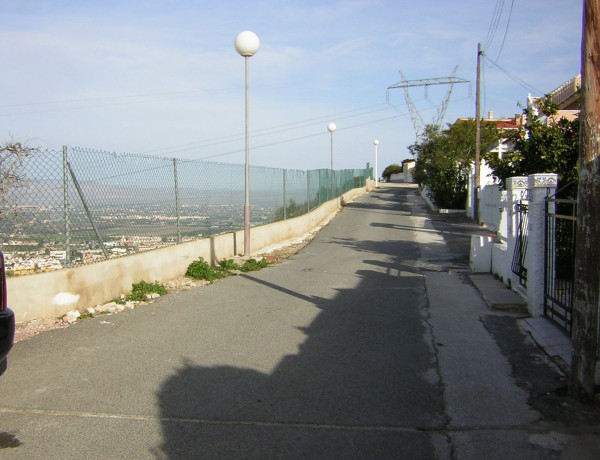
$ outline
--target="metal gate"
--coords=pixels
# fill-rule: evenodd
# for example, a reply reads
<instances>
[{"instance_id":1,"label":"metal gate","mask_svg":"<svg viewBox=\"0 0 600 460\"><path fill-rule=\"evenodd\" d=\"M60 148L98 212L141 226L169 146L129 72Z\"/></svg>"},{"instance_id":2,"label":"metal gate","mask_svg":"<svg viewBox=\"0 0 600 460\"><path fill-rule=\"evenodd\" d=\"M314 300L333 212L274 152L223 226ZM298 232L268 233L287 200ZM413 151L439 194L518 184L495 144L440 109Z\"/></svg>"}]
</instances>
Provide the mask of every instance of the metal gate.
<instances>
[{"instance_id":1,"label":"metal gate","mask_svg":"<svg viewBox=\"0 0 600 460\"><path fill-rule=\"evenodd\" d=\"M570 336L571 332L573 291L575 267L575 248L577 224L577 199L562 199L548 197L546 201L545 263L544 315Z\"/></svg>"},{"instance_id":2,"label":"metal gate","mask_svg":"<svg viewBox=\"0 0 600 460\"><path fill-rule=\"evenodd\" d=\"M511 268L511 271L519 277L519 284L524 287L527 287L527 269L525 265L525 260L527 251L528 233L527 224L528 226L528 201L525 195L521 200L513 206L516 214L517 233Z\"/></svg>"}]
</instances>

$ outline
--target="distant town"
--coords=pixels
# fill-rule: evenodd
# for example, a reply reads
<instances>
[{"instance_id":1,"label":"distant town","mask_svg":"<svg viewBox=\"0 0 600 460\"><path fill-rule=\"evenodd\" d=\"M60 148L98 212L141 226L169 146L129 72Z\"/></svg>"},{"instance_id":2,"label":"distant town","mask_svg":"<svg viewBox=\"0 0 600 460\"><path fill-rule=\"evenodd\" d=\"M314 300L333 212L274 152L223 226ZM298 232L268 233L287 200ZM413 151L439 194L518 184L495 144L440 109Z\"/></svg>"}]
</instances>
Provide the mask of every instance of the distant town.
<instances>
[{"instance_id":1,"label":"distant town","mask_svg":"<svg viewBox=\"0 0 600 460\"><path fill-rule=\"evenodd\" d=\"M69 222L68 249L64 211L60 206L22 206L11 210L11 215L0 220L0 248L4 254L7 274L14 276L45 272L97 262L105 260L105 250L110 258L115 258L220 234L243 229L243 207L231 204L211 204L207 205L181 205L179 217L175 216L173 207L168 208L157 205L135 206L107 206L94 209L94 224L100 236L98 237L84 210L70 211L68 218ZM273 222L277 213L277 206L257 206L251 206L252 226Z\"/></svg>"}]
</instances>

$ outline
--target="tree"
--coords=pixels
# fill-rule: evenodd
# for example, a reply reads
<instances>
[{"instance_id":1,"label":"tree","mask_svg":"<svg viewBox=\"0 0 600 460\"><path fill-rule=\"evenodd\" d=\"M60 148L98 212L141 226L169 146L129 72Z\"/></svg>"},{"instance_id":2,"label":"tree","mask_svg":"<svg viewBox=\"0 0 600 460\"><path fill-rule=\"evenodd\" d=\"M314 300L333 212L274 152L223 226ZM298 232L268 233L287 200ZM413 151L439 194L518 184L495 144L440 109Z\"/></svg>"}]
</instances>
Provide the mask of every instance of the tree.
<instances>
[{"instance_id":1,"label":"tree","mask_svg":"<svg viewBox=\"0 0 600 460\"><path fill-rule=\"evenodd\" d=\"M26 158L39 149L26 146L19 142L11 141L3 144L0 148L0 214L4 211L8 195L17 188L25 185L27 180L22 172Z\"/></svg>"},{"instance_id":2,"label":"tree","mask_svg":"<svg viewBox=\"0 0 600 460\"><path fill-rule=\"evenodd\" d=\"M551 97L548 95L539 101L539 116L531 107L524 110L527 120L523 127L507 136L508 141L513 147L500 158L497 152L488 154L484 157L492 169L495 177L499 178L502 184L510 176L525 176L536 173L557 173L560 186L578 180L579 136L579 118L570 121L563 117L557 120L557 107L552 102Z\"/></svg>"},{"instance_id":3,"label":"tree","mask_svg":"<svg viewBox=\"0 0 600 460\"><path fill-rule=\"evenodd\" d=\"M402 173L403 171L403 166L396 164L391 164L385 168L382 174L382 178L383 176L388 182L392 174Z\"/></svg>"},{"instance_id":4,"label":"tree","mask_svg":"<svg viewBox=\"0 0 600 460\"><path fill-rule=\"evenodd\" d=\"M409 150L416 158L414 178L421 185L428 185L430 197L439 207L465 209L467 194L467 186L471 165L475 158L475 147L476 125L473 119L458 121L444 130L437 126L428 125L425 129L420 141L410 146ZM500 138L501 132L492 124L484 124L481 128L482 145L488 145Z\"/></svg>"},{"instance_id":5,"label":"tree","mask_svg":"<svg viewBox=\"0 0 600 460\"><path fill-rule=\"evenodd\" d=\"M304 215L307 211L307 203L302 203L300 204L296 203L294 199L290 199L290 203L285 207L279 207L276 211L273 220L274 222L299 216Z\"/></svg>"}]
</instances>

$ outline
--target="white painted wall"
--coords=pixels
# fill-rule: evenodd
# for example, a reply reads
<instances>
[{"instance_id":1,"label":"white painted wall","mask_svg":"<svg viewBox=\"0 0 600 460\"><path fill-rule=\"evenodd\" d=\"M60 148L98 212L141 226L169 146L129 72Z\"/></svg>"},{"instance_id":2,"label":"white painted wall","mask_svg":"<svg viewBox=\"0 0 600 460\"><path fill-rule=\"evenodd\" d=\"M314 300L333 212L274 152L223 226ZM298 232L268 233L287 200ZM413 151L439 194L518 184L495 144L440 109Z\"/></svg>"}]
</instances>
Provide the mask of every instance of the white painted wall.
<instances>
[{"instance_id":1,"label":"white painted wall","mask_svg":"<svg viewBox=\"0 0 600 460\"><path fill-rule=\"evenodd\" d=\"M487 257L490 256L489 270L527 298L529 313L533 316L543 316L544 286L545 218L545 197L555 192L557 179L556 174L533 174L526 177L513 177L507 179L507 191L481 194L480 213L484 216L486 206L498 209L499 218L492 218L496 233L496 238L472 238L471 257L471 265L475 271L484 271L488 265ZM527 290L520 288L517 276L512 273L511 267L518 230L517 213L514 206L526 196L529 207L527 233L527 248L525 264L527 271Z\"/></svg>"}]
</instances>

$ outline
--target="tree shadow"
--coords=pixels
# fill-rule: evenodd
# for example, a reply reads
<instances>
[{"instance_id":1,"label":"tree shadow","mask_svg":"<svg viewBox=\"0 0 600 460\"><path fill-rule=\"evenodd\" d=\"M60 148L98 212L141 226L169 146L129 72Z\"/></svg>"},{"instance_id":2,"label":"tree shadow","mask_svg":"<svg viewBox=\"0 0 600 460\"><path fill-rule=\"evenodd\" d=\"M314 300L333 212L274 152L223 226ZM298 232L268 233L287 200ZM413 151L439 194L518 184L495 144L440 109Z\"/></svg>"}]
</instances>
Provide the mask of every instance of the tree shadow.
<instances>
[{"instance_id":1,"label":"tree shadow","mask_svg":"<svg viewBox=\"0 0 600 460\"><path fill-rule=\"evenodd\" d=\"M405 201L399 201L398 198L399 194L409 194L416 195L415 191L411 189L406 189L403 191L399 192L399 189L389 189L385 190L381 190L376 193L371 194L369 202L353 201L347 204L345 207L358 210L363 209L371 212L380 210L391 211L396 211L408 214L412 212L414 206L412 203Z\"/></svg>"},{"instance_id":2,"label":"tree shadow","mask_svg":"<svg viewBox=\"0 0 600 460\"><path fill-rule=\"evenodd\" d=\"M290 310L306 304L320 311L308 326L299 328L306 337L296 354L285 355L271 373L264 373L254 369L228 366L199 366L184 358L182 367L166 380L157 394L161 415L163 442L154 453L160 458L435 458L441 430L445 425L442 388L439 380L431 335L424 311L427 303L423 278L411 263L418 255L417 243L402 240L362 241L341 238L336 241L326 237L311 250L318 251L318 244L339 243L347 250L374 254L353 276L358 280L353 288L338 288L332 299L314 295L310 285L302 284L292 276L277 276L278 271L264 271L239 276L237 280L253 292L263 292ZM312 270L312 255L300 252L295 259L295 270Z\"/></svg>"},{"instance_id":3,"label":"tree shadow","mask_svg":"<svg viewBox=\"0 0 600 460\"><path fill-rule=\"evenodd\" d=\"M301 329L307 337L297 354L285 356L272 373L267 374L250 369L227 366L201 367L185 361L182 367L164 383L158 394L164 440L158 451L163 458L320 458L332 456L355 458L374 456L378 458L420 458L434 456L431 434L444 425L442 391L434 368L435 356L425 339L428 334L421 311L426 301L422 290L406 278L366 270L358 273L364 279L358 289L340 289L334 300L309 296L256 276L245 275L245 279L288 296L311 302L320 312L310 326ZM373 302L373 291L391 289L388 298ZM410 351L401 346L411 343Z\"/></svg>"}]
</instances>

